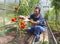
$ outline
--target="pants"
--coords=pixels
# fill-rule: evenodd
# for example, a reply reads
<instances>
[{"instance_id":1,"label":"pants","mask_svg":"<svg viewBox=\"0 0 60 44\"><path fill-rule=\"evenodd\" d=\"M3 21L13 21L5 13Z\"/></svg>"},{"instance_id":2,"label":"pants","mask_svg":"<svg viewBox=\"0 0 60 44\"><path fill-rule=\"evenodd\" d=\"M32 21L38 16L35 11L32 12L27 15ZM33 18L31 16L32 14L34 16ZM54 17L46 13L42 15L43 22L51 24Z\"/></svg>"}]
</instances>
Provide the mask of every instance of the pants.
<instances>
[{"instance_id":1,"label":"pants","mask_svg":"<svg viewBox=\"0 0 60 44\"><path fill-rule=\"evenodd\" d=\"M40 33L45 32L46 28L41 26L35 25L37 26L32 26L28 28L28 31L35 34L37 39L39 36L40 38Z\"/></svg>"}]
</instances>

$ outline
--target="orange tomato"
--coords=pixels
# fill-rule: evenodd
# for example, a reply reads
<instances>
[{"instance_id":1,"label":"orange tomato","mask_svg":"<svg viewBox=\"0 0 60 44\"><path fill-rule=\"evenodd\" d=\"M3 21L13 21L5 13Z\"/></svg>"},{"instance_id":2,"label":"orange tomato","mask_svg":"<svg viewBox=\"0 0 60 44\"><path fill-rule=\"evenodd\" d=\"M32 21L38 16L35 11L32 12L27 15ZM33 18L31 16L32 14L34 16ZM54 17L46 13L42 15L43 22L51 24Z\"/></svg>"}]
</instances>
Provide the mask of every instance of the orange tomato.
<instances>
[{"instance_id":1,"label":"orange tomato","mask_svg":"<svg viewBox=\"0 0 60 44\"><path fill-rule=\"evenodd\" d=\"M12 18L12 22L16 22L16 18L14 18L16 17Z\"/></svg>"},{"instance_id":2,"label":"orange tomato","mask_svg":"<svg viewBox=\"0 0 60 44\"><path fill-rule=\"evenodd\" d=\"M25 27L26 26L22 25L21 24L20 29L24 29Z\"/></svg>"},{"instance_id":3,"label":"orange tomato","mask_svg":"<svg viewBox=\"0 0 60 44\"><path fill-rule=\"evenodd\" d=\"M21 21L20 24L21 25L25 25L25 22Z\"/></svg>"}]
</instances>

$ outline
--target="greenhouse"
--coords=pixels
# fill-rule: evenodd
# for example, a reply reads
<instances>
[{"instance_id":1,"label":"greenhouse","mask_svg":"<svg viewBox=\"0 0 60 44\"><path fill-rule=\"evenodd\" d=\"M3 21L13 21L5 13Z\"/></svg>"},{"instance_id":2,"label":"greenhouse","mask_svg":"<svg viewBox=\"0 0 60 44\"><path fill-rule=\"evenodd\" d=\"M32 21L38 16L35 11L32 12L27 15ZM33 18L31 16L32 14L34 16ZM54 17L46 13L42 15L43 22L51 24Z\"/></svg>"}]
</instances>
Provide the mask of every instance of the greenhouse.
<instances>
[{"instance_id":1,"label":"greenhouse","mask_svg":"<svg viewBox=\"0 0 60 44\"><path fill-rule=\"evenodd\" d=\"M60 44L60 0L0 0L0 44ZM36 22L39 20L35 21L33 20L36 20L35 17L38 18L37 17L41 18L38 16L36 17L36 15L34 18L33 16L31 20L30 17L33 15L31 14L36 14L37 15L38 13L38 11L40 15L41 14L44 18L45 28L46 26L45 30L46 28L45 32L40 32L39 37L40 37L38 41L36 43L35 41L36 37L36 33L35 32L34 33L30 33L28 30L29 27L34 27L34 28L31 29L35 29L36 27L33 26L39 25L37 24L40 22ZM37 29L36 31L37 33L38 28ZM42 23L39 24L40 26L41 24ZM44 19L39 19L42 20ZM37 10L36 8L37 6Z\"/></svg>"}]
</instances>

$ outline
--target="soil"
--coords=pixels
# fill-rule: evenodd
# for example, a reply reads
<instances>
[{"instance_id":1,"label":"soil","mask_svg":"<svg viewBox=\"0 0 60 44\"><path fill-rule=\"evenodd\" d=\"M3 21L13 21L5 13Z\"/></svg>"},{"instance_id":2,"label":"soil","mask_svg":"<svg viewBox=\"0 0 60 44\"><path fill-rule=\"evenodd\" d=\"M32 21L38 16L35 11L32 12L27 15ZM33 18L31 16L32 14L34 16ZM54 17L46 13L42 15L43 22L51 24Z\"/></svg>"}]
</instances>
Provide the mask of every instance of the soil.
<instances>
[{"instance_id":1,"label":"soil","mask_svg":"<svg viewBox=\"0 0 60 44\"><path fill-rule=\"evenodd\" d=\"M9 44L14 44L12 43L17 44L28 44L28 40L31 36L30 32L29 34L28 31L21 32L21 34L18 34L16 29L15 31L16 28L13 28L9 30L8 29L8 33L7 31L4 35L0 36L0 44L6 44L4 43Z\"/></svg>"},{"instance_id":2,"label":"soil","mask_svg":"<svg viewBox=\"0 0 60 44\"><path fill-rule=\"evenodd\" d=\"M60 44L60 31L53 31L53 33L54 35L57 40L58 44Z\"/></svg>"}]
</instances>

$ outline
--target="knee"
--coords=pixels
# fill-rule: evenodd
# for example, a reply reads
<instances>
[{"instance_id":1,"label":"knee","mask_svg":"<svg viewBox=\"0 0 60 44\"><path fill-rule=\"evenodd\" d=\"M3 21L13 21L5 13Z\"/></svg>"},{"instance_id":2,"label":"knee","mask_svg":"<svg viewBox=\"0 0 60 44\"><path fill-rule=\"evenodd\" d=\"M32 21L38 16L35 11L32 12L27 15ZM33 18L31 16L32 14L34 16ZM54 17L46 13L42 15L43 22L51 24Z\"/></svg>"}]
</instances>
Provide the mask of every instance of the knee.
<instances>
[{"instance_id":1,"label":"knee","mask_svg":"<svg viewBox=\"0 0 60 44\"><path fill-rule=\"evenodd\" d=\"M43 29L43 31L44 33L46 29Z\"/></svg>"},{"instance_id":2,"label":"knee","mask_svg":"<svg viewBox=\"0 0 60 44\"><path fill-rule=\"evenodd\" d=\"M40 26L35 26L36 29L40 29Z\"/></svg>"},{"instance_id":3,"label":"knee","mask_svg":"<svg viewBox=\"0 0 60 44\"><path fill-rule=\"evenodd\" d=\"M45 28L41 26L35 26L36 30L38 30L42 32L45 32L46 28Z\"/></svg>"},{"instance_id":4,"label":"knee","mask_svg":"<svg viewBox=\"0 0 60 44\"><path fill-rule=\"evenodd\" d=\"M45 28L41 28L42 32L45 32L47 30Z\"/></svg>"}]
</instances>

